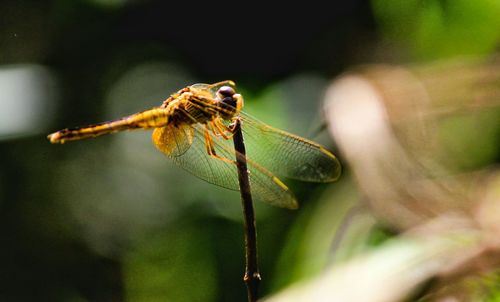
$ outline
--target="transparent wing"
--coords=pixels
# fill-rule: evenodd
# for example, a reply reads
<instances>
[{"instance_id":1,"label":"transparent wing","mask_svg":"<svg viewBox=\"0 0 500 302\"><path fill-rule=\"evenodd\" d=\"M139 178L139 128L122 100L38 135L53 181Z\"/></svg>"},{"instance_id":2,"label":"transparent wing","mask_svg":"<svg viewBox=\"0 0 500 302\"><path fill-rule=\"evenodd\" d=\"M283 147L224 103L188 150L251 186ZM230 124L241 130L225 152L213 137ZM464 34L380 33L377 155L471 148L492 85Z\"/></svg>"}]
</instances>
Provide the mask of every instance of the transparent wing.
<instances>
[{"instance_id":1,"label":"transparent wing","mask_svg":"<svg viewBox=\"0 0 500 302\"><path fill-rule=\"evenodd\" d=\"M335 156L330 152L320 145L304 138L270 126L262 122L243 112L240 112L246 147L251 158L274 173L298 180L313 182L330 182L335 180L340 176L341 170L341 165Z\"/></svg>"},{"instance_id":2,"label":"transparent wing","mask_svg":"<svg viewBox=\"0 0 500 302\"><path fill-rule=\"evenodd\" d=\"M283 176L299 180L313 182L330 182L335 180L340 176L341 170L341 166L337 158L330 152L320 145L307 139L270 126L243 112L240 112L240 117L242 121L242 129L244 134L245 144L247 151L247 156L257 163L273 173ZM206 84L200 84L192 85L210 97L215 98L217 89L224 85L229 85L234 86L234 82L228 81L222 82L210 85ZM212 103L208 102L204 106L210 107ZM218 110L225 110L221 108L215 108Z\"/></svg>"},{"instance_id":3,"label":"transparent wing","mask_svg":"<svg viewBox=\"0 0 500 302\"><path fill-rule=\"evenodd\" d=\"M253 160L247 153L246 157L252 194L256 198L275 206L293 209L297 208L298 206L295 196L293 194L284 183L275 176L268 170ZM213 144L217 155L231 160L231 163L234 179L237 185L236 189L239 189L237 170L235 161L236 153L232 139L227 140L221 137L217 137L213 136ZM216 159L219 162L227 163L227 161ZM198 131L201 127L197 127Z\"/></svg>"},{"instance_id":4,"label":"transparent wing","mask_svg":"<svg viewBox=\"0 0 500 302\"><path fill-rule=\"evenodd\" d=\"M159 140L155 137L156 133L162 133L161 142L166 142L177 137L183 137L186 141L191 138L188 148L182 152L165 152L171 150L176 150L177 145L184 146L188 143L172 143L169 148L159 148L165 155L172 159L174 163L194 175L210 183L233 190L239 190L238 176L235 161L236 155L232 141L216 136L211 133L213 148L218 158L209 155L207 149L205 141L205 127L200 124L180 127L168 126L155 131L153 135L155 143ZM292 192L277 178L264 168L251 160L247 160L251 190L253 197L276 206L293 209L297 208L297 202ZM180 133L192 133L190 134L178 134Z\"/></svg>"}]
</instances>

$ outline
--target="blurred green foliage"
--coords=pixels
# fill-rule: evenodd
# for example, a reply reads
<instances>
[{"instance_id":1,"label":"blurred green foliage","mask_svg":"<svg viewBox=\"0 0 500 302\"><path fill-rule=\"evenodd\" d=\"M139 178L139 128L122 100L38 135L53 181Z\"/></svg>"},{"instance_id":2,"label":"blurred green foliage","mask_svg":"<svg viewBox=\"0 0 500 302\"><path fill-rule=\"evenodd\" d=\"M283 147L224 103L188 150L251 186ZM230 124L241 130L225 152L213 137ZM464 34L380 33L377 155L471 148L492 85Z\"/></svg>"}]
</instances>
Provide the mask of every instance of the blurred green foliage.
<instances>
[{"instance_id":1,"label":"blurred green foliage","mask_svg":"<svg viewBox=\"0 0 500 302\"><path fill-rule=\"evenodd\" d=\"M486 110L474 115L459 115L446 118L440 123L438 130L438 135L440 140L445 146L439 155L443 163L457 171L470 171L484 167L491 163L496 161L500 152L500 124L498 120L500 116L500 109L496 108L490 110Z\"/></svg>"},{"instance_id":2,"label":"blurred green foliage","mask_svg":"<svg viewBox=\"0 0 500 302\"><path fill-rule=\"evenodd\" d=\"M421 1L417 0L404 1L394 0L387 1L383 0L372 0L374 13L381 26L382 34L389 40L407 48L413 57L426 60L431 59L447 58L459 55L478 55L491 53L497 49L500 36L499 30L500 26L500 2L495 0L486 0L474 1L460 0L452 1L430 0Z\"/></svg>"}]
</instances>

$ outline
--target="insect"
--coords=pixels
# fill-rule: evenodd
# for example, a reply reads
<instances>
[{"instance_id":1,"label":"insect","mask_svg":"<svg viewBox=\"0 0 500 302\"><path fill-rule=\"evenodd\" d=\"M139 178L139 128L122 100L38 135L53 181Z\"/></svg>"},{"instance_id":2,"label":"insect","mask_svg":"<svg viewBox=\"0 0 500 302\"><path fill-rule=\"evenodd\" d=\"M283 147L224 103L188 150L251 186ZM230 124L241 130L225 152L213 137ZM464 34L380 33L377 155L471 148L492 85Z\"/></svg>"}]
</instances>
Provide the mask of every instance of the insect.
<instances>
[{"instance_id":1,"label":"insect","mask_svg":"<svg viewBox=\"0 0 500 302\"><path fill-rule=\"evenodd\" d=\"M341 166L335 155L315 142L267 125L242 111L244 101L242 96L235 91L235 84L231 81L224 81L213 84L196 84L183 88L166 99L161 106L130 115L116 120L82 127L63 129L47 136L52 143L63 143L125 130L140 129L154 129L152 136L155 146L176 164L196 176L210 183L233 190L239 190L234 148L232 141L235 119L240 119L247 152L246 157L252 193L256 198L276 206L292 209L298 208L298 204L294 195L289 189L276 175L312 182L332 182L340 176Z\"/></svg>"}]
</instances>

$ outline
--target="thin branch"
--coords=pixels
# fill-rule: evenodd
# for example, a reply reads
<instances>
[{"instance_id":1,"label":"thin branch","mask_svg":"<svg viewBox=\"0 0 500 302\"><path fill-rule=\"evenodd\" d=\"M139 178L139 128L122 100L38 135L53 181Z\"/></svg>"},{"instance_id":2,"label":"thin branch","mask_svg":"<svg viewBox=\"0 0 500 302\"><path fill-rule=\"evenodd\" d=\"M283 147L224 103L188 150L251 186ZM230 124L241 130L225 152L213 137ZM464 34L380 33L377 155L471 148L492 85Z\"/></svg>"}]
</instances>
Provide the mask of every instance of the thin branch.
<instances>
[{"instance_id":1,"label":"thin branch","mask_svg":"<svg viewBox=\"0 0 500 302\"><path fill-rule=\"evenodd\" d=\"M245 270L244 281L247 287L248 297L248 302L253 302L257 301L259 284L261 279L258 267L257 254L257 238L253 203L250 188L249 176L247 167L246 154L240 119L236 119L234 127L234 134L233 139L236 156L239 183L243 210L244 218L245 242L246 265Z\"/></svg>"}]
</instances>

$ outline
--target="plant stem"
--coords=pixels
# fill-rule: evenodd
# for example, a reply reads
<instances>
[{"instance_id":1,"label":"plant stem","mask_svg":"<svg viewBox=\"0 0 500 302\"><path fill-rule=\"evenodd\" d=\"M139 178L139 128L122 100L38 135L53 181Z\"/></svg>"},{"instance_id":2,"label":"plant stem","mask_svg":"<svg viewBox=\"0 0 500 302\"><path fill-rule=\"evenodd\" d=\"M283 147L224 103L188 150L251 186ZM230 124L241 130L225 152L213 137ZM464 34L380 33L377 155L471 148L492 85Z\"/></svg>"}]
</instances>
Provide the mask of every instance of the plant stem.
<instances>
[{"instance_id":1,"label":"plant stem","mask_svg":"<svg viewBox=\"0 0 500 302\"><path fill-rule=\"evenodd\" d=\"M260 284L261 279L258 267L257 254L257 238L253 203L250 188L249 176L247 167L246 154L240 119L236 119L234 127L234 134L233 139L236 156L236 160L238 172L238 177L243 210L244 218L245 242L245 250L246 260L244 280L247 287L248 299L249 302L253 302L257 301L259 282Z\"/></svg>"}]
</instances>

